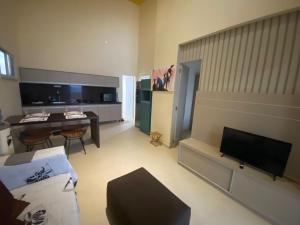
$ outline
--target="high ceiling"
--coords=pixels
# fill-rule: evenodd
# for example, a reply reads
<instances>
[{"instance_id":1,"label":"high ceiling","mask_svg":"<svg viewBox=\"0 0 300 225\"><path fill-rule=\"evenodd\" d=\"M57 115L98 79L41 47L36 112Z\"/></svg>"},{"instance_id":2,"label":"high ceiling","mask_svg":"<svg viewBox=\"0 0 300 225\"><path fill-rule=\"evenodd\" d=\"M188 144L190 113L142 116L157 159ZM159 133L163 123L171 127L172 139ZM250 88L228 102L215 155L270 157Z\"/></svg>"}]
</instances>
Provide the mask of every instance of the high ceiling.
<instances>
[{"instance_id":1,"label":"high ceiling","mask_svg":"<svg viewBox=\"0 0 300 225\"><path fill-rule=\"evenodd\" d=\"M128 0L138 5L140 5L146 0Z\"/></svg>"}]
</instances>

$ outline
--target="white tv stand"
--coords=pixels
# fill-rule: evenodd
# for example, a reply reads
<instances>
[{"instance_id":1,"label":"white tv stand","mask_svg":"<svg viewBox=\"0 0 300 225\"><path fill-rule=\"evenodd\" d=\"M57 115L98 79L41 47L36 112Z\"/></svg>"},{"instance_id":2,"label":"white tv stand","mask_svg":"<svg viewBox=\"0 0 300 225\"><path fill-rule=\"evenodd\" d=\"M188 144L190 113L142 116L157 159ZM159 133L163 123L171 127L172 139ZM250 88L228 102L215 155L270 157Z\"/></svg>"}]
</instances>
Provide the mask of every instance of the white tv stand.
<instances>
[{"instance_id":1,"label":"white tv stand","mask_svg":"<svg viewBox=\"0 0 300 225\"><path fill-rule=\"evenodd\" d=\"M252 168L247 165L241 170L240 163L225 156L222 158L219 149L196 139L191 138L179 142L178 163L195 173L227 194L247 207L256 212L273 223L285 225L300 225L300 186L295 183L284 178L277 177L275 182L272 176L264 173L255 168Z\"/></svg>"}]
</instances>

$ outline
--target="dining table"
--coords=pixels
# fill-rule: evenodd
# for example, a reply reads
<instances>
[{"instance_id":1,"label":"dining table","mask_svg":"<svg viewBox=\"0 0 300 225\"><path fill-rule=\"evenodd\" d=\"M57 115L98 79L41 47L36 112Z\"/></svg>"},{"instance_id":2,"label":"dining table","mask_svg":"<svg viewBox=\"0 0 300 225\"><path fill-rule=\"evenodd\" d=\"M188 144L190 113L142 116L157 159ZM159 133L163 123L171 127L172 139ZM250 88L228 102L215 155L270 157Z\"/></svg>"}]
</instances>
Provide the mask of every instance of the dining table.
<instances>
[{"instance_id":1,"label":"dining table","mask_svg":"<svg viewBox=\"0 0 300 225\"><path fill-rule=\"evenodd\" d=\"M59 123L64 123L72 121L78 121L89 120L90 122L91 134L91 138L93 142L97 147L98 148L100 148L100 137L99 120L99 116L95 114L95 113L91 111L83 112L86 116L87 117L81 118L75 118L67 119L64 114L65 113L51 113L48 118L47 120L42 121L38 121L22 122L22 119L26 116L24 115L16 115L10 116L4 120L12 127L21 126L44 124Z\"/></svg>"}]
</instances>

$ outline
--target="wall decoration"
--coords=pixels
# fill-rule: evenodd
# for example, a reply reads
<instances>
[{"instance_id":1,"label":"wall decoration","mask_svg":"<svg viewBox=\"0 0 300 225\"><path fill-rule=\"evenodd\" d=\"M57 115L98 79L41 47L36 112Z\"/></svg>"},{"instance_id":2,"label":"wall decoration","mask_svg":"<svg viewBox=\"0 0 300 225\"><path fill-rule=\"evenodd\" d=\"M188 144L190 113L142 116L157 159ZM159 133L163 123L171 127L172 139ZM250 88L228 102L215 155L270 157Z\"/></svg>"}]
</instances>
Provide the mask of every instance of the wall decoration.
<instances>
[{"instance_id":1,"label":"wall decoration","mask_svg":"<svg viewBox=\"0 0 300 225\"><path fill-rule=\"evenodd\" d=\"M176 69L175 65L171 65L170 67L166 68L159 69L153 70L151 78L152 91L174 91Z\"/></svg>"}]
</instances>

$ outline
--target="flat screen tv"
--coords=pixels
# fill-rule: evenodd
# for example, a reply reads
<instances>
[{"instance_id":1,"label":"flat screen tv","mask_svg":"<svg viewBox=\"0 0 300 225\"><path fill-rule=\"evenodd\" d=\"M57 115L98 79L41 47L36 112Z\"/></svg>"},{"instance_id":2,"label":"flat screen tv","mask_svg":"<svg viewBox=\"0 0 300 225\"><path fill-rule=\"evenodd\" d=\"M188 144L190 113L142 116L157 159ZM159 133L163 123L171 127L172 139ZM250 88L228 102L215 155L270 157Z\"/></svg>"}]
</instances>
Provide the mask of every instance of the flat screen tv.
<instances>
[{"instance_id":1,"label":"flat screen tv","mask_svg":"<svg viewBox=\"0 0 300 225\"><path fill-rule=\"evenodd\" d=\"M240 161L242 168L245 162L246 163L265 171L273 175L274 181L277 176L282 177L284 172L291 149L292 144L285 142L250 133L227 127L224 127L223 134L220 151L224 154L232 157Z\"/></svg>"}]
</instances>

